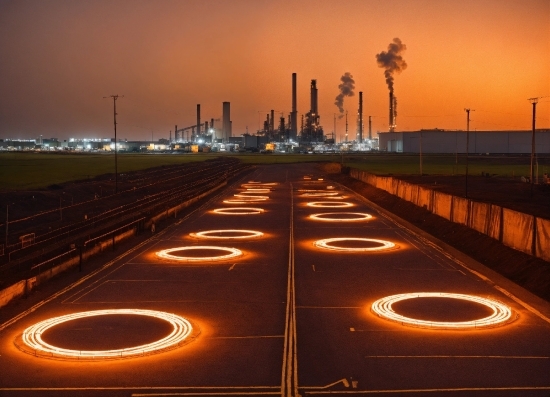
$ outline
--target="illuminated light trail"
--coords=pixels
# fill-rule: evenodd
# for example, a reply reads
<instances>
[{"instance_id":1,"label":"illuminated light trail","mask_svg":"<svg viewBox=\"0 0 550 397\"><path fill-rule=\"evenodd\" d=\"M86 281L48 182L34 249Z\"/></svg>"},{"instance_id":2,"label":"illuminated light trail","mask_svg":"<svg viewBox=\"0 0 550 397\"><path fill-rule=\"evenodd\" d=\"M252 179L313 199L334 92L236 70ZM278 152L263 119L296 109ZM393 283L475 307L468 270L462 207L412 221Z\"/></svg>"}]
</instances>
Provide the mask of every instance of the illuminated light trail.
<instances>
[{"instance_id":1,"label":"illuminated light trail","mask_svg":"<svg viewBox=\"0 0 550 397\"><path fill-rule=\"evenodd\" d=\"M308 201L307 206L313 207L330 208L337 208L352 207L353 205L352 203L346 202L338 202L326 201L322 202L318 201L316 202L309 202Z\"/></svg>"},{"instance_id":2,"label":"illuminated light trail","mask_svg":"<svg viewBox=\"0 0 550 397\"><path fill-rule=\"evenodd\" d=\"M31 353L27 348L32 349L32 354L52 357L59 357L73 359L95 359L122 358L145 355L159 352L178 345L191 335L193 328L190 322L186 319L177 315L160 311L133 309L111 309L107 310L102 310L81 312L48 319L28 327L21 336L22 341L27 346L21 346L22 350L26 352ZM169 322L173 326L173 330L165 337L154 342L138 346L120 349L106 350L72 350L54 346L45 342L42 338L42 334L49 329L66 322L78 319L106 315L135 315L153 317Z\"/></svg>"},{"instance_id":3,"label":"illuminated light trail","mask_svg":"<svg viewBox=\"0 0 550 397\"><path fill-rule=\"evenodd\" d=\"M213 213L227 215L241 215L260 214L264 212L264 209L260 208L250 207L237 207L235 208L220 208L212 210Z\"/></svg>"},{"instance_id":4,"label":"illuminated light trail","mask_svg":"<svg viewBox=\"0 0 550 397\"><path fill-rule=\"evenodd\" d=\"M243 254L241 250L234 248L214 246L187 246L181 247L167 249L155 252L159 258L174 261L192 262L205 261L220 261L242 256ZM215 256L183 256L170 254L173 252L186 251L196 251L198 250L212 250L229 252L228 254Z\"/></svg>"},{"instance_id":5,"label":"illuminated light trail","mask_svg":"<svg viewBox=\"0 0 550 397\"><path fill-rule=\"evenodd\" d=\"M331 192L319 191L315 191L313 192L309 192L301 194L302 197L321 197L336 196L340 193L336 192Z\"/></svg>"},{"instance_id":6,"label":"illuminated light trail","mask_svg":"<svg viewBox=\"0 0 550 397\"><path fill-rule=\"evenodd\" d=\"M419 293L411 293L392 295L378 300L372 304L371 310L380 317L406 325L425 328L446 329L474 329L493 327L502 325L510 320L512 316L512 312L511 308L497 301L472 295L436 292L435 293L425 292ZM444 322L421 320L408 317L396 313L391 306L395 303L401 301L416 298L440 298L464 300L477 303L485 306L492 310L492 314L487 317L476 320L455 322Z\"/></svg>"},{"instance_id":7,"label":"illuminated light trail","mask_svg":"<svg viewBox=\"0 0 550 397\"><path fill-rule=\"evenodd\" d=\"M363 221L371 219L372 215L365 213L343 212L338 213L337 211L333 213L327 213L313 214L308 217L311 219L320 221L335 222L348 222ZM349 215L353 217L345 217L345 215Z\"/></svg>"},{"instance_id":8,"label":"illuminated light trail","mask_svg":"<svg viewBox=\"0 0 550 397\"><path fill-rule=\"evenodd\" d=\"M222 230L213 230L205 231L194 233L190 233L190 236L197 238L212 239L237 239L258 238L264 236L264 233L257 231L251 230L229 229L224 229Z\"/></svg>"},{"instance_id":9,"label":"illuminated light trail","mask_svg":"<svg viewBox=\"0 0 550 397\"><path fill-rule=\"evenodd\" d=\"M316 247L335 251L360 252L366 252L379 251L391 249L398 248L393 242L383 240L366 238L343 237L341 238L331 238L319 240L315 241L314 244ZM356 241L380 244L380 245L373 247L344 247L331 244L343 241Z\"/></svg>"}]
</instances>

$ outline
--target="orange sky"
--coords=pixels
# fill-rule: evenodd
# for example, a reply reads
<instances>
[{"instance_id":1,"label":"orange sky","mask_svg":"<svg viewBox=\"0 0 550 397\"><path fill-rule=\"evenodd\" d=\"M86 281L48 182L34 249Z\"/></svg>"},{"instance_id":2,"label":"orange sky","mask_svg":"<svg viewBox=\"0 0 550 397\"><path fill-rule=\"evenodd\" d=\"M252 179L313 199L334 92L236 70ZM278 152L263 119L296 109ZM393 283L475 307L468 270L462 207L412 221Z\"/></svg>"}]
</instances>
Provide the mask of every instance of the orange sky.
<instances>
[{"instance_id":1,"label":"orange sky","mask_svg":"<svg viewBox=\"0 0 550 397\"><path fill-rule=\"evenodd\" d=\"M117 94L126 96L118 101L118 137L133 140L167 137L176 124L180 127L196 124L195 107L200 102L203 121L221 117L222 101L230 101L234 135L256 131L270 108L287 115L291 109L291 73L298 75L298 116L309 111L309 80L318 79L320 119L326 133L332 131L340 78L346 71L354 75L356 96L345 98L344 106L349 112L350 137L354 135L359 91L363 91L365 119L373 115L373 132L388 130L388 92L382 69L377 66L375 57L397 36L408 47L403 56L409 67L395 78L395 94L398 99L397 130L413 130L423 128L466 129L465 107L471 108L471 130L530 130L532 107L527 98L550 96L550 0L476 0L240 1L222 0L140 1L136 0L44 1L0 0L0 138L35 138L41 134L62 139L70 137L112 137L112 101L101 97ZM540 99L537 109L537 128L550 128L550 97ZM344 134L344 120L337 120L337 138Z\"/></svg>"}]
</instances>

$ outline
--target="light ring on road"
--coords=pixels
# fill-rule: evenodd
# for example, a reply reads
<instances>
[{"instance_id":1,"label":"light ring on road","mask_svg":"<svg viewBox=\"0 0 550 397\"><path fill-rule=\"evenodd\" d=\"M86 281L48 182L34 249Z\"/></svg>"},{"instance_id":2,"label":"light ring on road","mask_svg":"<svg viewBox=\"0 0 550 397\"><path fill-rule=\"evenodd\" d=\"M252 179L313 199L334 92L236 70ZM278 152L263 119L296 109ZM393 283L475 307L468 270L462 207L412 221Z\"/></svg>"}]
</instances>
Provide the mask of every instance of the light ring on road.
<instances>
[{"instance_id":1,"label":"light ring on road","mask_svg":"<svg viewBox=\"0 0 550 397\"><path fill-rule=\"evenodd\" d=\"M308 217L311 219L320 221L335 222L350 222L363 221L371 219L372 215L365 213L343 212L332 212L330 213L325 213L313 214ZM342 215L351 215L355 217L342 217Z\"/></svg>"},{"instance_id":2,"label":"light ring on road","mask_svg":"<svg viewBox=\"0 0 550 397\"><path fill-rule=\"evenodd\" d=\"M233 208L220 208L212 210L213 212L217 214L230 215L242 215L259 214L264 212L265 211L261 208L251 207L237 207Z\"/></svg>"},{"instance_id":3,"label":"light ring on road","mask_svg":"<svg viewBox=\"0 0 550 397\"><path fill-rule=\"evenodd\" d=\"M167 249L155 252L159 258L175 261L191 262L204 261L221 261L244 255L241 250L234 248L214 246L186 246L184 247L180 247ZM192 256L187 256L173 255L172 252L187 251L195 251L198 250L211 250L229 252L229 254L213 256L202 256L198 257Z\"/></svg>"},{"instance_id":4,"label":"light ring on road","mask_svg":"<svg viewBox=\"0 0 550 397\"><path fill-rule=\"evenodd\" d=\"M323 201L317 201L315 202L309 202L308 201L307 206L313 207L330 208L339 208L352 207L353 205L352 203L346 202Z\"/></svg>"},{"instance_id":5,"label":"light ring on road","mask_svg":"<svg viewBox=\"0 0 550 397\"><path fill-rule=\"evenodd\" d=\"M317 191L315 192L310 192L302 193L301 196L304 197L321 197L336 196L340 193L336 192Z\"/></svg>"},{"instance_id":6,"label":"light ring on road","mask_svg":"<svg viewBox=\"0 0 550 397\"><path fill-rule=\"evenodd\" d=\"M267 199L263 198L243 197L237 197L239 198L234 198L223 200L224 203L229 204L243 204L260 202L267 201Z\"/></svg>"},{"instance_id":7,"label":"light ring on road","mask_svg":"<svg viewBox=\"0 0 550 397\"><path fill-rule=\"evenodd\" d=\"M252 193L251 191L249 194L243 194L247 192L243 192L241 193L237 193L233 195L233 196L246 199L257 199L268 200L269 198L269 196L255 196L256 192Z\"/></svg>"},{"instance_id":8,"label":"light ring on road","mask_svg":"<svg viewBox=\"0 0 550 397\"><path fill-rule=\"evenodd\" d=\"M241 239L256 238L263 237L264 233L257 231L252 230L230 229L225 229L221 230L211 230L193 233L190 233L190 236L197 238L210 239Z\"/></svg>"},{"instance_id":9,"label":"light ring on road","mask_svg":"<svg viewBox=\"0 0 550 397\"><path fill-rule=\"evenodd\" d=\"M80 312L48 319L35 324L27 328L21 336L23 343L29 348L33 350L33 354L65 358L78 359L98 359L123 358L141 355L145 355L164 350L178 345L191 335L193 328L191 324L187 319L177 315L165 312L151 310L129 309L110 309L103 310ZM105 315L137 315L157 318L168 322L174 327L169 335L154 342L129 348L106 350L73 350L55 346L45 342L42 338L42 334L49 329L66 322L77 319Z\"/></svg>"},{"instance_id":10,"label":"light ring on road","mask_svg":"<svg viewBox=\"0 0 550 397\"><path fill-rule=\"evenodd\" d=\"M390 249L397 248L393 242L383 240L366 238L342 237L344 238L331 238L319 240L315 241L314 244L316 247L335 251L350 252L369 252L386 250ZM381 244L379 246L371 247L356 247L354 248L337 246L332 244L333 243L341 242L342 241L357 241Z\"/></svg>"},{"instance_id":11,"label":"light ring on road","mask_svg":"<svg viewBox=\"0 0 550 397\"><path fill-rule=\"evenodd\" d=\"M434 292L421 292L413 293L399 294L385 297L378 300L372 304L371 309L374 313L383 318L403 324L417 327L443 329L473 329L493 327L502 325L510 320L512 316L512 312L511 308L495 300L484 298L478 296L452 293ZM489 316L477 320L454 322L444 322L421 320L408 317L395 313L392 307L394 303L405 300L424 297L431 298L442 298L463 300L477 303L485 306L493 311Z\"/></svg>"}]
</instances>

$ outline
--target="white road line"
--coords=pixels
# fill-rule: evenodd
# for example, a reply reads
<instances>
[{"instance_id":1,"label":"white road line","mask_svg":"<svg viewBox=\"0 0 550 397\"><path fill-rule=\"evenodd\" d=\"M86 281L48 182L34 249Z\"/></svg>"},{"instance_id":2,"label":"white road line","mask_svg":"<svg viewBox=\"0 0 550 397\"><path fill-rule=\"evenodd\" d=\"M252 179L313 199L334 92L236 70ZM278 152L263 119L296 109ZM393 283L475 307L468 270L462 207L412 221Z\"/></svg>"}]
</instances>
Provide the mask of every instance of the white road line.
<instances>
[{"instance_id":1,"label":"white road line","mask_svg":"<svg viewBox=\"0 0 550 397\"><path fill-rule=\"evenodd\" d=\"M308 391L308 395L321 394L359 394L363 395L370 394L387 394L392 393L396 394L401 393L433 393L450 392L489 391L519 391L542 390L550 390L550 386L544 386L540 387L534 386L532 387L488 387L486 388L482 387L474 388L476 387L466 388L444 388L422 389L396 389L366 390L342 391ZM301 388L305 390L309 388Z\"/></svg>"},{"instance_id":2,"label":"white road line","mask_svg":"<svg viewBox=\"0 0 550 397\"><path fill-rule=\"evenodd\" d=\"M478 358L501 359L550 359L550 356L509 356L487 355L433 355L419 355L415 356L399 355L381 356L374 355L370 356L365 356L365 358L459 358L463 359Z\"/></svg>"},{"instance_id":3,"label":"white road line","mask_svg":"<svg viewBox=\"0 0 550 397\"><path fill-rule=\"evenodd\" d=\"M290 187L290 214L289 237L289 253L287 283L287 301L285 319L285 332L281 384L281 396L286 397L298 397L297 353L296 322L295 286L294 273L294 235L293 231L294 227L293 218L293 187L291 182Z\"/></svg>"}]
</instances>

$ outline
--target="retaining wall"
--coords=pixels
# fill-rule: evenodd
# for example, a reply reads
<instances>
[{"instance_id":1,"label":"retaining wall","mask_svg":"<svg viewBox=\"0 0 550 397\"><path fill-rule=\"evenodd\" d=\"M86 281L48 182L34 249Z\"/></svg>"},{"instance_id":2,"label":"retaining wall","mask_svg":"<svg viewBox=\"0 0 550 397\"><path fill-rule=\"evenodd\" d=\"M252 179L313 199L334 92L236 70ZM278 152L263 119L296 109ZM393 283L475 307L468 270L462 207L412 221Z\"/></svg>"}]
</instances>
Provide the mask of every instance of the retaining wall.
<instances>
[{"instance_id":1,"label":"retaining wall","mask_svg":"<svg viewBox=\"0 0 550 397\"><path fill-rule=\"evenodd\" d=\"M467 226L481 233L485 234L509 247L550 262L550 220L529 215L495 205L477 202L460 197L447 194L390 177L377 176L357 169L352 168L349 175L354 178L386 191L426 209L431 212L453 222Z\"/></svg>"}]
</instances>

